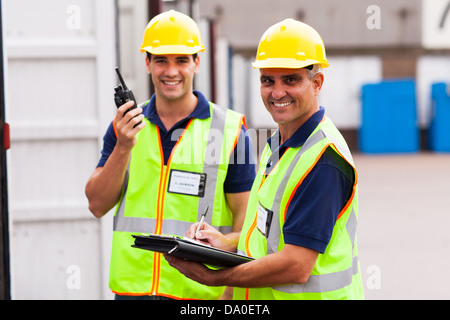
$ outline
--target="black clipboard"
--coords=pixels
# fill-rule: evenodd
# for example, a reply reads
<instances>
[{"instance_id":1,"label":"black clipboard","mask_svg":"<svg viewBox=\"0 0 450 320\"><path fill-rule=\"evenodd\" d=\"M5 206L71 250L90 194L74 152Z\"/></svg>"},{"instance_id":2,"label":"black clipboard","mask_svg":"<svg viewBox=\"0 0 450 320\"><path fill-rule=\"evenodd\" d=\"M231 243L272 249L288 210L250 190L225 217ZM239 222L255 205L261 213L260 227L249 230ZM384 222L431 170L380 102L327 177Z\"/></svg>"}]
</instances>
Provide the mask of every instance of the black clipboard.
<instances>
[{"instance_id":1,"label":"black clipboard","mask_svg":"<svg viewBox=\"0 0 450 320\"><path fill-rule=\"evenodd\" d=\"M132 247L156 252L165 253L178 258L198 262L210 266L218 268L227 268L236 266L240 264L248 262L255 259L248 256L226 251L202 244L194 240L173 236L149 234L151 235L132 235L135 239L134 245Z\"/></svg>"}]
</instances>

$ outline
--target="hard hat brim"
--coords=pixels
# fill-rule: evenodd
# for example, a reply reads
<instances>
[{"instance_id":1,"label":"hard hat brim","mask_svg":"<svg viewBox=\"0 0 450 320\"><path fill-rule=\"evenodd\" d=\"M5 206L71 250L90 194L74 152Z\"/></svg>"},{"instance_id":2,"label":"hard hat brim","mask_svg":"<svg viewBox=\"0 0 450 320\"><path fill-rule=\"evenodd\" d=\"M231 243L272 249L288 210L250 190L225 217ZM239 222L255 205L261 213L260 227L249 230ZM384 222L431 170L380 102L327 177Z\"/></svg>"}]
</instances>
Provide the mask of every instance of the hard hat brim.
<instances>
[{"instance_id":1,"label":"hard hat brim","mask_svg":"<svg viewBox=\"0 0 450 320\"><path fill-rule=\"evenodd\" d=\"M149 52L149 53L158 55L171 54L187 54L185 55L195 54L199 52L204 52L205 50L204 46L199 46L191 47L180 45L163 45L165 46L157 47L150 47L152 46L145 47L141 47L140 50L141 53L145 52Z\"/></svg>"},{"instance_id":2,"label":"hard hat brim","mask_svg":"<svg viewBox=\"0 0 450 320\"><path fill-rule=\"evenodd\" d=\"M300 61L295 59L289 58L270 58L263 60L257 60L252 64L254 68L258 69L265 68L281 68L298 69L306 67L313 64L320 64L321 68L325 68L329 67L328 61L306 60L302 60Z\"/></svg>"}]
</instances>

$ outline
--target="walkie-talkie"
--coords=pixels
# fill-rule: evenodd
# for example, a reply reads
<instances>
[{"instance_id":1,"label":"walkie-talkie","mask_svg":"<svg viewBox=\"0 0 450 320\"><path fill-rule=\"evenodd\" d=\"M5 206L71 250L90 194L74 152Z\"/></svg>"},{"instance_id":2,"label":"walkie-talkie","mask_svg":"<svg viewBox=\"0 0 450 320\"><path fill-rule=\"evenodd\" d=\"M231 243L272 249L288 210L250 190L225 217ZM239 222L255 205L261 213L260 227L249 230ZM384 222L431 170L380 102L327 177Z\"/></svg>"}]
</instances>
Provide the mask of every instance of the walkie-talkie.
<instances>
[{"instance_id":1,"label":"walkie-talkie","mask_svg":"<svg viewBox=\"0 0 450 320\"><path fill-rule=\"evenodd\" d=\"M132 91L128 89L119 71L118 67L115 68L115 69L119 79L120 83L114 90L115 90L114 97L115 103L117 107L118 108L127 102L131 100L134 101L134 106L129 109L125 112L127 112L137 107L135 99Z\"/></svg>"},{"instance_id":2,"label":"walkie-talkie","mask_svg":"<svg viewBox=\"0 0 450 320\"><path fill-rule=\"evenodd\" d=\"M119 79L120 83L116 88L115 86L114 100L117 107L118 108L124 104L129 101L133 101L134 105L127 110L125 111L124 115L129 111L134 109L138 106L137 105L134 95L132 91L128 89L119 71L118 67L115 68L115 69ZM141 123L140 121L139 123L134 126L135 127Z\"/></svg>"},{"instance_id":3,"label":"walkie-talkie","mask_svg":"<svg viewBox=\"0 0 450 320\"><path fill-rule=\"evenodd\" d=\"M127 88L127 86L123 80L122 76L119 71L119 67L116 67L117 76L119 77L120 83L117 87L114 88L114 101L116 104L117 108L118 108L125 103L129 101L134 101L134 105L124 113L124 115L129 111L134 109L137 107L136 103L136 99L135 99L132 91Z\"/></svg>"}]
</instances>

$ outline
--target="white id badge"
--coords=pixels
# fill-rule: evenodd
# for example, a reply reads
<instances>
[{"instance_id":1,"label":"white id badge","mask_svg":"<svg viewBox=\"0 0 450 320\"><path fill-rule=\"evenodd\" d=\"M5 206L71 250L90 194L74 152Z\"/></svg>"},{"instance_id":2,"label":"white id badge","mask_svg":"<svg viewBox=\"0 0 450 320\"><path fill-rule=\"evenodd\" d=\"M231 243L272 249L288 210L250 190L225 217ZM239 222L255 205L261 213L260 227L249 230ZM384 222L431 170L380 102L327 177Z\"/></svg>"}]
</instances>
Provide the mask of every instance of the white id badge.
<instances>
[{"instance_id":1,"label":"white id badge","mask_svg":"<svg viewBox=\"0 0 450 320\"><path fill-rule=\"evenodd\" d=\"M175 170L172 169L170 173L169 183L168 188L168 192L173 193L195 196L202 197L204 196L206 178L206 174L202 173L198 173L185 171Z\"/></svg>"},{"instance_id":2,"label":"white id badge","mask_svg":"<svg viewBox=\"0 0 450 320\"><path fill-rule=\"evenodd\" d=\"M258 230L267 238L269 235L270 227L272 219L273 213L272 211L265 208L259 203L258 204L257 225Z\"/></svg>"}]
</instances>

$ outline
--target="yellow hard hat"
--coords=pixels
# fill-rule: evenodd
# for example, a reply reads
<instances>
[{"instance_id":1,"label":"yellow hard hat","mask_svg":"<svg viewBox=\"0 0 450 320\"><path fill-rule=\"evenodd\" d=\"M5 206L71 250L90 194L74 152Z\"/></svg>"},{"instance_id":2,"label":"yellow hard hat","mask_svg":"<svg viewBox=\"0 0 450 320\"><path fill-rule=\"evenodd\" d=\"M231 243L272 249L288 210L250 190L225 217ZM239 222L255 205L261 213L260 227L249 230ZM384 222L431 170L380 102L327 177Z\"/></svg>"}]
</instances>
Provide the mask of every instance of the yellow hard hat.
<instances>
[{"instance_id":1,"label":"yellow hard hat","mask_svg":"<svg viewBox=\"0 0 450 320\"><path fill-rule=\"evenodd\" d=\"M296 69L305 67L314 64L320 64L322 69L329 66L326 56L324 44L318 32L307 24L291 19L286 19L273 25L263 34L258 47L256 59L253 65L256 68L289 68Z\"/></svg>"},{"instance_id":2,"label":"yellow hard hat","mask_svg":"<svg viewBox=\"0 0 450 320\"><path fill-rule=\"evenodd\" d=\"M174 10L170 10L154 17L148 24L145 30L142 44L140 48L141 53L146 51L152 54L194 54L206 50L202 42L199 29L195 21L187 15Z\"/></svg>"}]
</instances>

